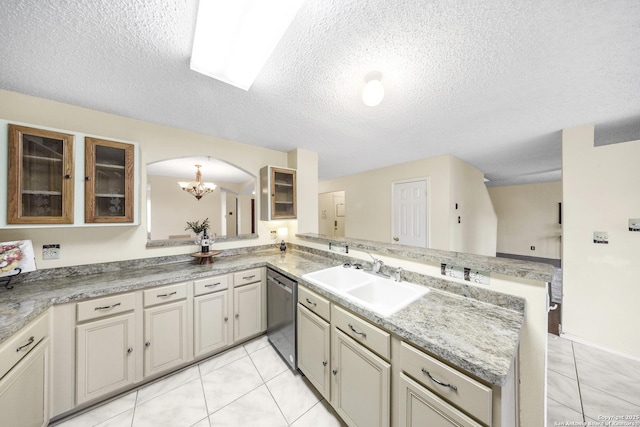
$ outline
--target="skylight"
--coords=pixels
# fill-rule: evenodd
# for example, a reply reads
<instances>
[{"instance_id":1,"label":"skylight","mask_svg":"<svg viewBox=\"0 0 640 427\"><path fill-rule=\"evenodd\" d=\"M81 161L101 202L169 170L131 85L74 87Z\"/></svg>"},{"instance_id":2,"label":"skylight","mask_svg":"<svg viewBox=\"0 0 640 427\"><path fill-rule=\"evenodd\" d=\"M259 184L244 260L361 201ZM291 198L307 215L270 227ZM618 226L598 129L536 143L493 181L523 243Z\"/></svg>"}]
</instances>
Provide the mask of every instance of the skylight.
<instances>
[{"instance_id":1,"label":"skylight","mask_svg":"<svg viewBox=\"0 0 640 427\"><path fill-rule=\"evenodd\" d=\"M256 0L200 0L190 66L193 70L245 90L249 89L305 0L276 0L272 1Z\"/></svg>"}]
</instances>

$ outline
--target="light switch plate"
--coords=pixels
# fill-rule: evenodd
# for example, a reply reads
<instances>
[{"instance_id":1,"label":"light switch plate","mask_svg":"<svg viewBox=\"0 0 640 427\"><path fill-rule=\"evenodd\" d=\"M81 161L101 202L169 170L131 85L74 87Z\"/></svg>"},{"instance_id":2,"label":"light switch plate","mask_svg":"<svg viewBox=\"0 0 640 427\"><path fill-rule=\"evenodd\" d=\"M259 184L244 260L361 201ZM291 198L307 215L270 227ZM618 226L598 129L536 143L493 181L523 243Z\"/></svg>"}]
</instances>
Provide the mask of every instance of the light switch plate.
<instances>
[{"instance_id":1,"label":"light switch plate","mask_svg":"<svg viewBox=\"0 0 640 427\"><path fill-rule=\"evenodd\" d=\"M609 242L608 232L600 231L597 231L593 232L593 243L598 244L608 244Z\"/></svg>"},{"instance_id":2,"label":"light switch plate","mask_svg":"<svg viewBox=\"0 0 640 427\"><path fill-rule=\"evenodd\" d=\"M43 249L42 256L43 260L48 260L59 259L60 257L60 244L45 244L44 246L43 244Z\"/></svg>"}]
</instances>

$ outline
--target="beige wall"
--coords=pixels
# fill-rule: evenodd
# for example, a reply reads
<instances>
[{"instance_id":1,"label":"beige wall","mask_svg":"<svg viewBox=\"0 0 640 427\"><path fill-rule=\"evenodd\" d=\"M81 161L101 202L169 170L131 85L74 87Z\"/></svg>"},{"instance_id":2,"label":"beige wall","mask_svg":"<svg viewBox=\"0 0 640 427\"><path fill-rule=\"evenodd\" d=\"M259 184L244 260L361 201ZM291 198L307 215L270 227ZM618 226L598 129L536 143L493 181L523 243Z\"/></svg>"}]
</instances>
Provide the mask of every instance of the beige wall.
<instances>
[{"instance_id":1,"label":"beige wall","mask_svg":"<svg viewBox=\"0 0 640 427\"><path fill-rule=\"evenodd\" d=\"M640 232L628 232L628 218L640 218L640 140L598 147L594 147L594 126L584 126L563 131L562 155L563 159L563 305L562 330L570 337L640 358L640 342L637 331L637 318L640 290L638 275L640 271ZM609 235L609 244L593 244L593 231L606 231Z\"/></svg>"},{"instance_id":2,"label":"beige wall","mask_svg":"<svg viewBox=\"0 0 640 427\"><path fill-rule=\"evenodd\" d=\"M555 259L561 259L561 226L559 222L558 203L562 202L562 182L549 182L551 183L528 184L488 188L498 218L497 245L497 252L527 256ZM535 251L530 250L530 246L535 246Z\"/></svg>"},{"instance_id":3,"label":"beige wall","mask_svg":"<svg viewBox=\"0 0 640 427\"><path fill-rule=\"evenodd\" d=\"M495 211L484 181L484 174L456 157L450 156L451 172L449 215L450 233L450 250L458 252L480 254L492 256L496 255L497 229L497 219Z\"/></svg>"},{"instance_id":4,"label":"beige wall","mask_svg":"<svg viewBox=\"0 0 640 427\"><path fill-rule=\"evenodd\" d=\"M268 164L288 167L288 154L183 130L141 121L6 91L0 89L0 119L40 126L135 142L139 144L141 169L140 190L140 226L110 227L106 226L88 227L31 229L0 229L0 241L19 239L33 239L38 268L47 268L187 253L194 251L192 246L146 249L146 177L143 170L146 163L177 157L209 155L226 161L258 177L260 168ZM299 180L298 194L313 194L312 200L304 197L299 202L299 217L309 232L314 232L317 228L317 184L313 183L313 175L317 179L317 154L308 151L300 167L312 169L301 173L303 179ZM276 226L267 222L258 221L259 239L216 244L216 249L271 243L268 231ZM42 244L61 243L61 259L46 261L41 260ZM1 202L6 203L6 191L2 190ZM6 135L3 148L6 153ZM301 201L306 204L300 210ZM311 212L309 219L303 217ZM3 159L6 164L6 154Z\"/></svg>"},{"instance_id":5,"label":"beige wall","mask_svg":"<svg viewBox=\"0 0 640 427\"><path fill-rule=\"evenodd\" d=\"M324 193L344 190L346 207L345 234L347 238L362 239L386 242L391 242L391 197L391 186L393 182L413 179L428 178L428 204L429 244L430 248L495 256L496 242L496 218L483 179L483 174L464 162L450 155L419 160L326 181L319 182L319 192ZM457 224L456 201L465 212L460 224Z\"/></svg>"}]
</instances>

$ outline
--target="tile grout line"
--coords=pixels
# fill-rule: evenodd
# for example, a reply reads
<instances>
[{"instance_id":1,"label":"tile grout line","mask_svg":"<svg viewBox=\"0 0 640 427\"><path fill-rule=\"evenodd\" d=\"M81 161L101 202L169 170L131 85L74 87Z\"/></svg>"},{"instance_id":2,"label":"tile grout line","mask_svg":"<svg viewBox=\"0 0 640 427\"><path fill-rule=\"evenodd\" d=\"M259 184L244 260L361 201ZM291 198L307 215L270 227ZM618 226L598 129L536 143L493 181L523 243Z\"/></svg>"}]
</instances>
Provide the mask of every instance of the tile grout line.
<instances>
[{"instance_id":1,"label":"tile grout line","mask_svg":"<svg viewBox=\"0 0 640 427\"><path fill-rule=\"evenodd\" d=\"M131 427L133 427L134 423L137 406L138 403L139 393L137 389L135 392L136 393L136 397L134 402L132 418L131 419Z\"/></svg>"},{"instance_id":2,"label":"tile grout line","mask_svg":"<svg viewBox=\"0 0 640 427\"><path fill-rule=\"evenodd\" d=\"M200 369L200 363L198 363L197 366L199 377L201 387L203 395L204 402L205 404L206 418L209 425L210 427L211 425L211 421L209 415L208 405L202 377L202 373Z\"/></svg>"},{"instance_id":3,"label":"tile grout line","mask_svg":"<svg viewBox=\"0 0 640 427\"><path fill-rule=\"evenodd\" d=\"M582 414L583 422L586 422L586 417L583 404L582 393L580 385L579 375L578 371L576 358L574 344L573 346L573 342L571 342L571 344L573 359L574 367L576 375L576 379L580 401L581 410Z\"/></svg>"}]
</instances>

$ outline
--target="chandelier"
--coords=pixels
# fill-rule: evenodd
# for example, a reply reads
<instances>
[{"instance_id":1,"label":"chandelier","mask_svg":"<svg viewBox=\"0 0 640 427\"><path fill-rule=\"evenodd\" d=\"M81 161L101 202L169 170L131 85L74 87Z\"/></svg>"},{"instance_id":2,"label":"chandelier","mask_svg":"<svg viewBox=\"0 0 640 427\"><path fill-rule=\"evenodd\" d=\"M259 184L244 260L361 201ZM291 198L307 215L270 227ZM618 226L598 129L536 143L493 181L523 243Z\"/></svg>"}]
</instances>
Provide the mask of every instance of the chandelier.
<instances>
[{"instance_id":1,"label":"chandelier","mask_svg":"<svg viewBox=\"0 0 640 427\"><path fill-rule=\"evenodd\" d=\"M201 166L196 164L195 167L197 168L196 177L195 181L186 182L182 181L178 182L178 183L183 190L195 196L198 201L205 195L209 193L214 191L217 186L212 183L203 183L201 180L202 175L200 170Z\"/></svg>"}]
</instances>

